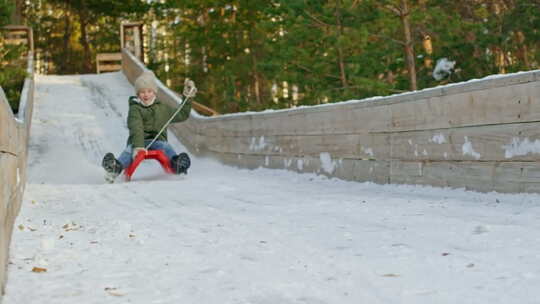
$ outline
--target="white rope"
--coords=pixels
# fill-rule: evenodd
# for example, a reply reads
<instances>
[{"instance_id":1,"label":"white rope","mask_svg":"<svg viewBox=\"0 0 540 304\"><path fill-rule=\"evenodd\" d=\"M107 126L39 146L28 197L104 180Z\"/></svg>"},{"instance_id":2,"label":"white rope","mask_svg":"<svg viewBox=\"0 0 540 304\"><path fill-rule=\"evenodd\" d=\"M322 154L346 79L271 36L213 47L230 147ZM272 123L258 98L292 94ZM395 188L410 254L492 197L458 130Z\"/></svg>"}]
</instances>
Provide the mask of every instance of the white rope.
<instances>
[{"instance_id":1,"label":"white rope","mask_svg":"<svg viewBox=\"0 0 540 304\"><path fill-rule=\"evenodd\" d=\"M186 103L188 99L195 95L196 89L193 85L189 90L187 94L185 94L185 98L178 108L171 117L161 129L159 132L153 139L144 149L148 150L161 134L168 126L183 107Z\"/></svg>"}]
</instances>

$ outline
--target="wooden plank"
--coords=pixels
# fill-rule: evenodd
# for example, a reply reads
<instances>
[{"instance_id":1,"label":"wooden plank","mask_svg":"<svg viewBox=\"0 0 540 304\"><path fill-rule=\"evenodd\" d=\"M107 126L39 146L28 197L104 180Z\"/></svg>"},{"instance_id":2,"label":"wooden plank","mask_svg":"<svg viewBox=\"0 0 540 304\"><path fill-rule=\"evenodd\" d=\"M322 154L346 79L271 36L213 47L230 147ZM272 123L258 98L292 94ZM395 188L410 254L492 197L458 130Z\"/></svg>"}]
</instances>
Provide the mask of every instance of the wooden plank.
<instances>
[{"instance_id":1,"label":"wooden plank","mask_svg":"<svg viewBox=\"0 0 540 304\"><path fill-rule=\"evenodd\" d=\"M102 61L121 61L122 59L122 54L120 53L98 53L96 56L97 60Z\"/></svg>"},{"instance_id":2,"label":"wooden plank","mask_svg":"<svg viewBox=\"0 0 540 304\"><path fill-rule=\"evenodd\" d=\"M390 106L392 114L392 126L391 131L404 131L434 129L492 124L536 121L540 120L540 82L529 82L507 87L502 87L431 98L410 102L394 104Z\"/></svg>"},{"instance_id":3,"label":"wooden plank","mask_svg":"<svg viewBox=\"0 0 540 304\"><path fill-rule=\"evenodd\" d=\"M222 123L220 129L223 135L232 137L239 136L252 136L252 126L251 115L241 115L243 116L223 117L218 117Z\"/></svg>"},{"instance_id":4,"label":"wooden plank","mask_svg":"<svg viewBox=\"0 0 540 304\"><path fill-rule=\"evenodd\" d=\"M540 164L528 162L445 162L416 162L392 161L391 179L391 183L417 184L456 188L462 188L470 190L485 192L494 191L507 193L526 192L538 192L540 189Z\"/></svg>"},{"instance_id":5,"label":"wooden plank","mask_svg":"<svg viewBox=\"0 0 540 304\"><path fill-rule=\"evenodd\" d=\"M5 39L6 44L14 45L18 45L22 44L27 45L28 43L28 39L26 38L7 38L9 39Z\"/></svg>"},{"instance_id":6,"label":"wooden plank","mask_svg":"<svg viewBox=\"0 0 540 304\"><path fill-rule=\"evenodd\" d=\"M13 114L11 108L6 100L0 100L0 151L14 155L16 155L17 151L17 139L16 141L17 133L17 129L15 123Z\"/></svg>"},{"instance_id":7,"label":"wooden plank","mask_svg":"<svg viewBox=\"0 0 540 304\"><path fill-rule=\"evenodd\" d=\"M350 134L338 135L331 134L319 136L289 136L292 138L297 137L296 144L294 147L296 153L300 155L318 155L323 152L330 153L333 157L342 158L364 159L368 160L373 159L385 160L390 157L389 140L390 136L387 134L377 134L373 135L367 134Z\"/></svg>"},{"instance_id":8,"label":"wooden plank","mask_svg":"<svg viewBox=\"0 0 540 304\"><path fill-rule=\"evenodd\" d=\"M339 158L370 159L388 159L390 155L390 151L388 148L389 135L385 134L370 135L366 134L350 135L292 136L225 136L219 135L213 136L205 135L206 145L216 152L264 155L280 155L303 156L310 155L318 156L322 153L328 153L334 157Z\"/></svg>"},{"instance_id":9,"label":"wooden plank","mask_svg":"<svg viewBox=\"0 0 540 304\"><path fill-rule=\"evenodd\" d=\"M412 184L431 185L441 187L462 188L479 191L490 191L494 189L493 178L494 166L495 162L408 162L395 160L391 161L390 182L395 183Z\"/></svg>"},{"instance_id":10,"label":"wooden plank","mask_svg":"<svg viewBox=\"0 0 540 304\"><path fill-rule=\"evenodd\" d=\"M295 134L300 135L341 134L366 133L373 131L389 131L390 115L388 107L384 105L373 107L363 107L357 108L352 105L348 105L344 107L329 106L318 108L305 108L300 110L288 111L279 111L272 113L256 114L258 119L264 120L261 124L257 124L254 134L287 135Z\"/></svg>"},{"instance_id":11,"label":"wooden plank","mask_svg":"<svg viewBox=\"0 0 540 304\"><path fill-rule=\"evenodd\" d=\"M218 121L209 119L208 121L202 122L198 120L189 118L192 120L193 124L197 125L197 132L198 132L203 136L220 136L224 135L220 127L222 122Z\"/></svg>"},{"instance_id":12,"label":"wooden plank","mask_svg":"<svg viewBox=\"0 0 540 304\"><path fill-rule=\"evenodd\" d=\"M412 132L403 132L392 134L390 139L391 147L391 158L402 160L461 161L466 160L489 161L540 161L540 123L520 123L516 124L490 125L486 126Z\"/></svg>"},{"instance_id":13,"label":"wooden plank","mask_svg":"<svg viewBox=\"0 0 540 304\"><path fill-rule=\"evenodd\" d=\"M182 143L191 153L203 156L208 150L208 147L206 143L206 138L197 133L196 125L189 123L189 118L188 121L182 123L176 124L172 124L169 128L177 137L177 138L181 139Z\"/></svg>"},{"instance_id":14,"label":"wooden plank","mask_svg":"<svg viewBox=\"0 0 540 304\"><path fill-rule=\"evenodd\" d=\"M513 160L518 161L540 161L540 123L517 124L494 126L473 127L443 130L413 132L361 134L298 136L294 135L282 136L228 136L235 133L233 123L230 128L221 132L217 122L210 122L205 126L205 132L201 135L208 136L213 145L221 141L231 141L230 145L220 144L218 146L229 147L232 143L235 149L229 148L223 152L253 153L257 154L264 153L276 154L285 153L295 155L309 155L328 152L337 157L367 159L433 160L437 161L448 160L477 160L484 161L488 160L501 161ZM254 152L253 149L261 146L265 147Z\"/></svg>"},{"instance_id":15,"label":"wooden plank","mask_svg":"<svg viewBox=\"0 0 540 304\"><path fill-rule=\"evenodd\" d=\"M117 71L121 70L122 66L119 64L100 64L99 67L99 71L103 72L104 71Z\"/></svg>"},{"instance_id":16,"label":"wooden plank","mask_svg":"<svg viewBox=\"0 0 540 304\"><path fill-rule=\"evenodd\" d=\"M370 160L354 160L354 165L353 180L361 182L372 182L382 184L386 184L390 182L390 171L391 165L390 161Z\"/></svg>"},{"instance_id":17,"label":"wooden plank","mask_svg":"<svg viewBox=\"0 0 540 304\"><path fill-rule=\"evenodd\" d=\"M220 113L204 105L194 101L192 101L193 107L196 111L202 114L212 116L220 115Z\"/></svg>"},{"instance_id":18,"label":"wooden plank","mask_svg":"<svg viewBox=\"0 0 540 304\"><path fill-rule=\"evenodd\" d=\"M98 53L96 56L96 69L98 74L102 72L107 72L118 71L122 69L122 53Z\"/></svg>"},{"instance_id":19,"label":"wooden plank","mask_svg":"<svg viewBox=\"0 0 540 304\"><path fill-rule=\"evenodd\" d=\"M22 30L26 31L30 28L28 26L20 25L7 25L3 27L4 29L18 31L16 30L24 31Z\"/></svg>"}]
</instances>

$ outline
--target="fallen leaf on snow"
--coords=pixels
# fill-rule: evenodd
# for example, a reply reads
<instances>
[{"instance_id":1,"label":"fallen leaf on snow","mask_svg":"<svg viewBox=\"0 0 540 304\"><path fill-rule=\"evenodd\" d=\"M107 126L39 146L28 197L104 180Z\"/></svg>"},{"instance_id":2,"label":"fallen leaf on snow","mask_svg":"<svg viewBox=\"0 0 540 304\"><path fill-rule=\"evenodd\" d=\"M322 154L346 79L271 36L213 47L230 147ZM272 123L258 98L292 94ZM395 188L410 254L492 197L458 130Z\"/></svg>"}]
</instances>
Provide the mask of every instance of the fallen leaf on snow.
<instances>
[{"instance_id":1,"label":"fallen leaf on snow","mask_svg":"<svg viewBox=\"0 0 540 304\"><path fill-rule=\"evenodd\" d=\"M45 268L37 267L33 267L32 272L38 273L47 272L47 269Z\"/></svg>"},{"instance_id":2,"label":"fallen leaf on snow","mask_svg":"<svg viewBox=\"0 0 540 304\"><path fill-rule=\"evenodd\" d=\"M107 287L103 289L105 290L105 291L111 295L116 296L123 296L126 294L120 291L116 288Z\"/></svg>"},{"instance_id":3,"label":"fallen leaf on snow","mask_svg":"<svg viewBox=\"0 0 540 304\"><path fill-rule=\"evenodd\" d=\"M72 222L64 225L62 227L66 232L71 231L76 231L80 229L81 227L82 226L78 226L76 223Z\"/></svg>"},{"instance_id":4,"label":"fallen leaf on snow","mask_svg":"<svg viewBox=\"0 0 540 304\"><path fill-rule=\"evenodd\" d=\"M21 224L19 225L18 226L19 230L23 231L25 228L25 226Z\"/></svg>"},{"instance_id":5,"label":"fallen leaf on snow","mask_svg":"<svg viewBox=\"0 0 540 304\"><path fill-rule=\"evenodd\" d=\"M136 237L136 235L134 234L129 234L130 239L131 238Z\"/></svg>"}]
</instances>

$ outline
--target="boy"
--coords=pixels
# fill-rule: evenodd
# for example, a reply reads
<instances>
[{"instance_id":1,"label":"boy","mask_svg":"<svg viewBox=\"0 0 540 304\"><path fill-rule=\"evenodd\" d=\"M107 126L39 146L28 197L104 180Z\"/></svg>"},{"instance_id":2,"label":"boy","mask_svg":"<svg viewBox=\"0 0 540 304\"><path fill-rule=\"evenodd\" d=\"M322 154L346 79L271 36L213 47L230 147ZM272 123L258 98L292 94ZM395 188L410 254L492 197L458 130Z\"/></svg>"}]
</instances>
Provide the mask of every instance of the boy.
<instances>
[{"instance_id":1,"label":"boy","mask_svg":"<svg viewBox=\"0 0 540 304\"><path fill-rule=\"evenodd\" d=\"M105 155L102 162L102 166L106 172L106 180L112 183L119 174L130 165L134 157L141 151L146 152L146 148L158 134L177 109L160 102L156 99L157 85L152 72L145 72L136 79L134 84L137 95L129 97L129 109L127 121L129 132L129 136L125 150L121 153L118 159L110 152ZM165 129L148 149L151 150L162 150L170 160L173 171L177 174L187 174L187 170L190 166L190 159L187 153L181 153L177 155L175 151L167 141L167 130ZM173 119L172 122L182 122L188 118L191 110L191 103L189 99ZM188 93L190 98L194 96L196 89L191 81L192 89Z\"/></svg>"}]
</instances>

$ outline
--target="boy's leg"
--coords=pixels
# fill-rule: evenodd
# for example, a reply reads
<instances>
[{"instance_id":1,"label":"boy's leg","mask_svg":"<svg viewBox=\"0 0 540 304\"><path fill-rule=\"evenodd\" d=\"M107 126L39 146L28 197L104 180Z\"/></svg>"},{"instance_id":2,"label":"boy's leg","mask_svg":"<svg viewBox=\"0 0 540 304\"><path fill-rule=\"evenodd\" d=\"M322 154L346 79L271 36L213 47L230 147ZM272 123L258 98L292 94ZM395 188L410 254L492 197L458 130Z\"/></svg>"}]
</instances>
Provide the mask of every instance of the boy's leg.
<instances>
[{"instance_id":1,"label":"boy's leg","mask_svg":"<svg viewBox=\"0 0 540 304\"><path fill-rule=\"evenodd\" d=\"M176 157L176 153L172 147L168 142L164 141L155 141L149 149L150 150L162 150L169 159L170 161L175 155ZM145 141L145 144L148 144L151 142L149 141L146 143Z\"/></svg>"},{"instance_id":2,"label":"boy's leg","mask_svg":"<svg viewBox=\"0 0 540 304\"><path fill-rule=\"evenodd\" d=\"M187 170L190 166L191 163L188 154L183 152L177 155L173 148L168 142L164 141L155 141L150 148L152 150L162 150L167 156L171 162L171 166L177 175L181 173L187 174Z\"/></svg>"},{"instance_id":3,"label":"boy's leg","mask_svg":"<svg viewBox=\"0 0 540 304\"><path fill-rule=\"evenodd\" d=\"M128 145L122 152L117 160L122 164L123 168L127 168L132 162L132 145Z\"/></svg>"}]
</instances>

